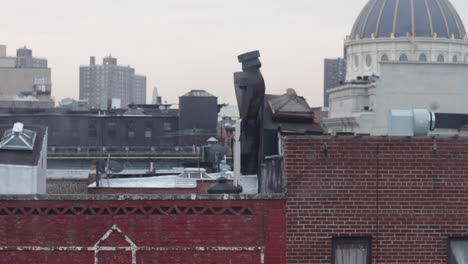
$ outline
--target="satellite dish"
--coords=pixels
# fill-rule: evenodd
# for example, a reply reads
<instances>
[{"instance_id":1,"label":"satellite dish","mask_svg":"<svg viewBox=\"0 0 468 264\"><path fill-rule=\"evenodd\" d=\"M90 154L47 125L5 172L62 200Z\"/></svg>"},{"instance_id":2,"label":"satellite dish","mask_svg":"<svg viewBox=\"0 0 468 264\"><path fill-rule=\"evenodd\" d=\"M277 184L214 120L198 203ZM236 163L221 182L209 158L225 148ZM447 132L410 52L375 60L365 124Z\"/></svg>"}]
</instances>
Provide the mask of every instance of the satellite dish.
<instances>
[{"instance_id":1,"label":"satellite dish","mask_svg":"<svg viewBox=\"0 0 468 264\"><path fill-rule=\"evenodd\" d=\"M124 167L124 165L123 164L119 162L114 160L110 160L108 166L109 170L114 173L118 173L122 171L123 171Z\"/></svg>"}]
</instances>

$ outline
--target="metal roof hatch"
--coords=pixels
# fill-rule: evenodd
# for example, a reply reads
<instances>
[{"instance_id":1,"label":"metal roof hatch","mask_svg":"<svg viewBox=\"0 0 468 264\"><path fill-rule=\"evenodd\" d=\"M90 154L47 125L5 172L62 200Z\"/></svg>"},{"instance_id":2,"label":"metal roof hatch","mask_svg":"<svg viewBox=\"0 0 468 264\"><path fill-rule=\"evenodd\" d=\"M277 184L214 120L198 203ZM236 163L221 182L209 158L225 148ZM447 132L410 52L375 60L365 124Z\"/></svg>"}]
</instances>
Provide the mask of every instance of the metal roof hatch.
<instances>
[{"instance_id":1,"label":"metal roof hatch","mask_svg":"<svg viewBox=\"0 0 468 264\"><path fill-rule=\"evenodd\" d=\"M15 123L12 129L9 129L5 131L3 136L0 142L0 150L24 150L33 151L34 145L36 138L36 133L30 130L24 129L24 123Z\"/></svg>"}]
</instances>

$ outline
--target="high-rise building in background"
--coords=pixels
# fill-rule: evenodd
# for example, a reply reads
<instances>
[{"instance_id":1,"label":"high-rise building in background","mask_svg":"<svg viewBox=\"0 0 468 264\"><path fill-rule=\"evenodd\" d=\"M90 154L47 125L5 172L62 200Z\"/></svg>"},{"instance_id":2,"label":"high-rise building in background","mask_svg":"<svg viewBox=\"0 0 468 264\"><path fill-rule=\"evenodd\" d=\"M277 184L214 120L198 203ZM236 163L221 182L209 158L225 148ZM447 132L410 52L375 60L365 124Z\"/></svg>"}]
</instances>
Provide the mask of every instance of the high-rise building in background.
<instances>
[{"instance_id":1,"label":"high-rise building in background","mask_svg":"<svg viewBox=\"0 0 468 264\"><path fill-rule=\"evenodd\" d=\"M346 61L342 58L335 59L325 59L324 62L324 107L329 107L329 96L327 90L337 87L342 85L346 78Z\"/></svg>"},{"instance_id":2,"label":"high-rise building in background","mask_svg":"<svg viewBox=\"0 0 468 264\"><path fill-rule=\"evenodd\" d=\"M16 62L16 67L19 68L47 68L48 64L47 59L40 58L36 58L32 56L32 50L27 48L25 45L23 48L21 48L17 49Z\"/></svg>"},{"instance_id":3,"label":"high-rise building in background","mask_svg":"<svg viewBox=\"0 0 468 264\"><path fill-rule=\"evenodd\" d=\"M103 64L98 66L95 62L95 58L93 55L90 59L90 66L80 66L80 100L88 100L92 107L105 110L111 106L116 107L112 102L120 102L120 107L126 107L129 103L140 104L146 104L146 76L135 75L135 70L129 66L118 66L117 59L109 56L103 59Z\"/></svg>"},{"instance_id":4,"label":"high-rise building in background","mask_svg":"<svg viewBox=\"0 0 468 264\"><path fill-rule=\"evenodd\" d=\"M0 101L30 100L35 101L43 101L52 102L51 97L51 69L47 67L47 59L36 58L32 57L32 50L25 47L17 50L17 57L11 57L7 56L6 47L5 45L0 45Z\"/></svg>"},{"instance_id":5,"label":"high-rise building in background","mask_svg":"<svg viewBox=\"0 0 468 264\"><path fill-rule=\"evenodd\" d=\"M160 96L159 95L157 87L154 87L152 95L152 99L151 104L158 104L158 105L162 104L162 97Z\"/></svg>"}]
</instances>

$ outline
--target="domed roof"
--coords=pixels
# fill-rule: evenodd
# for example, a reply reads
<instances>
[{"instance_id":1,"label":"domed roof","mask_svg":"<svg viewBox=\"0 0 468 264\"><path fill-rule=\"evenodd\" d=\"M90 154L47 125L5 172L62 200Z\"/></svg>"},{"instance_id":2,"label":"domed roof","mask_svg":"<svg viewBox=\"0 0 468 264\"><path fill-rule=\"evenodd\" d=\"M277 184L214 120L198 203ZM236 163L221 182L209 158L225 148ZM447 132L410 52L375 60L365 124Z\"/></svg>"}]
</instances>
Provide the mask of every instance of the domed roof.
<instances>
[{"instance_id":1,"label":"domed roof","mask_svg":"<svg viewBox=\"0 0 468 264\"><path fill-rule=\"evenodd\" d=\"M408 36L423 37L430 37L464 39L466 35L465 27L457 12L451 3L447 0L370 0L361 12L352 30L351 39L358 39L378 37L404 37Z\"/></svg>"}]
</instances>

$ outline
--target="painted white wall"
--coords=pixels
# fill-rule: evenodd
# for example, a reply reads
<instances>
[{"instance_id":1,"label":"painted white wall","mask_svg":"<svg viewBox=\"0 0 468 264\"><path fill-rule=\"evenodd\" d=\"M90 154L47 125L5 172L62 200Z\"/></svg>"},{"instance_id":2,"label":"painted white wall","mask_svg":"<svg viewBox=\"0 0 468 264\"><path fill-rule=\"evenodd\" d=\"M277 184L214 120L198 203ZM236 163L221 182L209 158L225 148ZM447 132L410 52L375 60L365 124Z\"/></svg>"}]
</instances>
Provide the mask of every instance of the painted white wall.
<instances>
[{"instance_id":1,"label":"painted white wall","mask_svg":"<svg viewBox=\"0 0 468 264\"><path fill-rule=\"evenodd\" d=\"M373 111L375 104L375 84L363 85L357 85L349 84L329 90L329 118L349 117L351 115L358 113L364 112L364 107L369 107L370 111Z\"/></svg>"},{"instance_id":2,"label":"painted white wall","mask_svg":"<svg viewBox=\"0 0 468 264\"><path fill-rule=\"evenodd\" d=\"M37 185L37 167L0 164L0 176L1 174L0 194L38 194Z\"/></svg>"},{"instance_id":3,"label":"painted white wall","mask_svg":"<svg viewBox=\"0 0 468 264\"><path fill-rule=\"evenodd\" d=\"M0 68L12 68L16 67L16 58L14 57L1 57L0 55Z\"/></svg>"},{"instance_id":4,"label":"painted white wall","mask_svg":"<svg viewBox=\"0 0 468 264\"><path fill-rule=\"evenodd\" d=\"M339 132L369 133L373 135L387 135L389 112L394 109L411 109L418 108L440 113L455 113L468 114L468 63L448 63L386 62L380 64L381 74L380 78L370 89L368 84L359 86L353 85L347 85L330 90L330 106L329 119L325 121L330 133ZM374 105L371 112L356 111L362 104L367 102L364 98L366 89L370 104Z\"/></svg>"},{"instance_id":5,"label":"painted white wall","mask_svg":"<svg viewBox=\"0 0 468 264\"><path fill-rule=\"evenodd\" d=\"M388 114L391 109L407 109L420 108L439 113L455 113L468 114L468 64L464 63L394 63L390 62L381 64L382 75L380 79L377 83L376 96L377 99L376 116L374 127L372 134L379 135L387 133L388 119Z\"/></svg>"},{"instance_id":6,"label":"painted white wall","mask_svg":"<svg viewBox=\"0 0 468 264\"><path fill-rule=\"evenodd\" d=\"M37 193L44 194L46 193L47 185L47 156L48 136L48 128L46 128L42 145L41 150L39 161L37 168Z\"/></svg>"},{"instance_id":7,"label":"painted white wall","mask_svg":"<svg viewBox=\"0 0 468 264\"><path fill-rule=\"evenodd\" d=\"M40 155L38 163L36 166L13 165L9 164L0 164L0 194L46 194L47 168L47 129L44 136L43 143L40 150Z\"/></svg>"}]
</instances>

